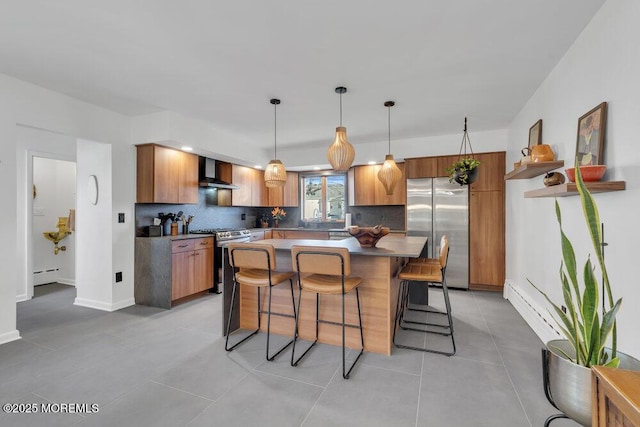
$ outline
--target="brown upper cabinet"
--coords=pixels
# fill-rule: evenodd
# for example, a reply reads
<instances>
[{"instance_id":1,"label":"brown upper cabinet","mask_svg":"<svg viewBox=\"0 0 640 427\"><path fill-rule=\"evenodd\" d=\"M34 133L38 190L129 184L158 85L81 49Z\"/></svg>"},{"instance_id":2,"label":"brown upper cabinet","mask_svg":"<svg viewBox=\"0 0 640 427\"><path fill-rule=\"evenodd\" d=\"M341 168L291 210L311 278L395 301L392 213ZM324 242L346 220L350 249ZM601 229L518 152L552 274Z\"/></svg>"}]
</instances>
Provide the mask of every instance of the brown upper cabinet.
<instances>
[{"instance_id":1,"label":"brown upper cabinet","mask_svg":"<svg viewBox=\"0 0 640 427\"><path fill-rule=\"evenodd\" d=\"M231 196L232 202L232 206L250 206L261 207L268 206L268 198L267 189L264 183L264 175L263 171L243 166L232 164L232 177L231 182L240 188L232 190Z\"/></svg>"},{"instance_id":2,"label":"brown upper cabinet","mask_svg":"<svg viewBox=\"0 0 640 427\"><path fill-rule=\"evenodd\" d=\"M397 163L398 166L404 175L397 184L392 195L387 195L384 187L377 177L378 172L382 167L382 165L370 165L356 166L350 169L348 173L349 199L349 205L354 206L393 205L406 205L406 188L405 163Z\"/></svg>"},{"instance_id":3,"label":"brown upper cabinet","mask_svg":"<svg viewBox=\"0 0 640 427\"><path fill-rule=\"evenodd\" d=\"M197 155L192 154L154 144L137 145L137 203L169 203L194 204L198 203L198 159Z\"/></svg>"},{"instance_id":4,"label":"brown upper cabinet","mask_svg":"<svg viewBox=\"0 0 640 427\"><path fill-rule=\"evenodd\" d=\"M506 152L491 152L489 153L481 153L474 156L480 161L478 178L474 183L470 184L470 191L504 191L505 184L504 177L506 166Z\"/></svg>"},{"instance_id":5,"label":"brown upper cabinet","mask_svg":"<svg viewBox=\"0 0 640 427\"><path fill-rule=\"evenodd\" d=\"M268 206L274 206L297 207L299 206L299 174L296 172L287 171L287 180L284 187L267 188L268 200Z\"/></svg>"}]
</instances>

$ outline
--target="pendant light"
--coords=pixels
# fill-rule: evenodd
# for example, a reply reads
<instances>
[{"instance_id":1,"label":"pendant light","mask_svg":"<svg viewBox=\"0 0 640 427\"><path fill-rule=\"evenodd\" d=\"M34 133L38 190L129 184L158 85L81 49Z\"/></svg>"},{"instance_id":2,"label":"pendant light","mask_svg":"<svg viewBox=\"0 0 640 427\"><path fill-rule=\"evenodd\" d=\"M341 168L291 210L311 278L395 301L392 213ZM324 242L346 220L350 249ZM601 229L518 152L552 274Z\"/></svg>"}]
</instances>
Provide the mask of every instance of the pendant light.
<instances>
[{"instance_id":1,"label":"pendant light","mask_svg":"<svg viewBox=\"0 0 640 427\"><path fill-rule=\"evenodd\" d=\"M347 92L346 87L337 87L334 91L340 95L340 126L336 128L336 137L334 142L329 148L327 155L329 161L334 170L339 171L347 171L353 162L355 157L355 151L353 146L348 142L346 134L346 127L342 127L342 94Z\"/></svg>"},{"instance_id":2,"label":"pendant light","mask_svg":"<svg viewBox=\"0 0 640 427\"><path fill-rule=\"evenodd\" d=\"M377 174L378 178L384 186L387 195L393 195L394 190L397 183L402 177L402 173L394 160L393 156L390 149L390 110L396 103L392 101L387 101L383 105L388 108L388 137L389 151L385 158L384 164Z\"/></svg>"},{"instance_id":3,"label":"pendant light","mask_svg":"<svg viewBox=\"0 0 640 427\"><path fill-rule=\"evenodd\" d=\"M266 187L270 188L277 187L283 187L286 183L286 171L282 162L277 159L277 111L276 113L277 106L282 102L278 99L271 99L270 102L274 107L274 160L271 160L267 166L264 173L264 179Z\"/></svg>"}]
</instances>

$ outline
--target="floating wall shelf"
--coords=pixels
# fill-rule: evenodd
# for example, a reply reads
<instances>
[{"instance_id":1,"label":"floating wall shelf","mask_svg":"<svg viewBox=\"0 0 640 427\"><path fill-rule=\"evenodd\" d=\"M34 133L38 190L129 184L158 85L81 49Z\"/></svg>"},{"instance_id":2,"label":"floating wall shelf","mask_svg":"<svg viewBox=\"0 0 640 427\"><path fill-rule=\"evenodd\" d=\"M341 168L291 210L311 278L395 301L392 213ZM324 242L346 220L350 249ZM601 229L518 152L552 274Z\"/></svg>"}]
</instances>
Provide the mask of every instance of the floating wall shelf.
<instances>
[{"instance_id":1,"label":"floating wall shelf","mask_svg":"<svg viewBox=\"0 0 640 427\"><path fill-rule=\"evenodd\" d=\"M562 197L578 195L577 187L575 183L565 183L559 185L528 191L524 193L524 198L556 197ZM591 193L596 193L618 191L625 190L626 181L607 181L603 182L589 182L585 183Z\"/></svg>"},{"instance_id":2,"label":"floating wall shelf","mask_svg":"<svg viewBox=\"0 0 640 427\"><path fill-rule=\"evenodd\" d=\"M520 179L527 179L535 177L564 166L564 160L559 160L557 161L552 161L533 163L526 163L508 173L504 177L505 180Z\"/></svg>"}]
</instances>

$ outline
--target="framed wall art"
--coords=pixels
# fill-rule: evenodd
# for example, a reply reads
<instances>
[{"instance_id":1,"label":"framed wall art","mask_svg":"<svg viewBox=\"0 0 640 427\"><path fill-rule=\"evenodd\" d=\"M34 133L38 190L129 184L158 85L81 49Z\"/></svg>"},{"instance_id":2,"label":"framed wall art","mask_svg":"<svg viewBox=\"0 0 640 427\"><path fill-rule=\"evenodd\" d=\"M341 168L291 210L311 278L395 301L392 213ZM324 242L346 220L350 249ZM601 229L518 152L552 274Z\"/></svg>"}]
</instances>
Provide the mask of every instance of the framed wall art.
<instances>
[{"instance_id":1,"label":"framed wall art","mask_svg":"<svg viewBox=\"0 0 640 427\"><path fill-rule=\"evenodd\" d=\"M531 149L534 145L538 145L542 143L542 119L539 119L529 130L529 139L528 148Z\"/></svg>"},{"instance_id":2,"label":"framed wall art","mask_svg":"<svg viewBox=\"0 0 640 427\"><path fill-rule=\"evenodd\" d=\"M603 164L603 159L604 139L606 127L607 103L603 102L579 118L578 123L576 149L577 165L581 166L586 165L598 165Z\"/></svg>"}]
</instances>

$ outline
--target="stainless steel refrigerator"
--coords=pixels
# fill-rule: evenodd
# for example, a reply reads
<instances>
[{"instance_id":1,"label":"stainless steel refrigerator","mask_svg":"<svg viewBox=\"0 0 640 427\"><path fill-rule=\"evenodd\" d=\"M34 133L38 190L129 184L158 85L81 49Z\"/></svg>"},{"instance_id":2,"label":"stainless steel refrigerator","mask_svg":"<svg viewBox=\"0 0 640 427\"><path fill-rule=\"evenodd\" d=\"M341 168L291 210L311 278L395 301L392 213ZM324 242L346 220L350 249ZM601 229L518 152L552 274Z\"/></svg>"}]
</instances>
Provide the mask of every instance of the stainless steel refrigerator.
<instances>
[{"instance_id":1,"label":"stainless steel refrigerator","mask_svg":"<svg viewBox=\"0 0 640 427\"><path fill-rule=\"evenodd\" d=\"M468 186L461 186L456 183L449 183L449 178L423 178L419 179L407 179L407 235L419 235L428 237L428 244L427 253L422 255L437 259L439 252L439 245L442 234L446 234L449 239L450 248L446 272L446 280L448 287L468 289L469 285L469 228L468 205L469 201Z\"/></svg>"}]
</instances>

